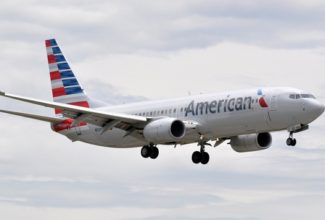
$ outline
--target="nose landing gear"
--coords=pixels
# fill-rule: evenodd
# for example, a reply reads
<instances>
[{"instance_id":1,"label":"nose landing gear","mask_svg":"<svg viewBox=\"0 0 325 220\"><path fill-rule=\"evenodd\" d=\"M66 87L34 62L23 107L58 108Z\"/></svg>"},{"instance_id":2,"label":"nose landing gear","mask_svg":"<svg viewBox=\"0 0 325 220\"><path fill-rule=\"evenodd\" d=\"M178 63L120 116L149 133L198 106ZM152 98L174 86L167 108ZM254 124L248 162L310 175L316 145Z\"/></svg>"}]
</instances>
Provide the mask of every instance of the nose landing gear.
<instances>
[{"instance_id":1,"label":"nose landing gear","mask_svg":"<svg viewBox=\"0 0 325 220\"><path fill-rule=\"evenodd\" d=\"M297 142L295 138L293 138L293 134L296 133L304 131L308 129L309 129L309 125L307 124L299 124L288 128L289 134L289 138L286 140L286 144L289 146L294 146L298 143Z\"/></svg>"}]
</instances>

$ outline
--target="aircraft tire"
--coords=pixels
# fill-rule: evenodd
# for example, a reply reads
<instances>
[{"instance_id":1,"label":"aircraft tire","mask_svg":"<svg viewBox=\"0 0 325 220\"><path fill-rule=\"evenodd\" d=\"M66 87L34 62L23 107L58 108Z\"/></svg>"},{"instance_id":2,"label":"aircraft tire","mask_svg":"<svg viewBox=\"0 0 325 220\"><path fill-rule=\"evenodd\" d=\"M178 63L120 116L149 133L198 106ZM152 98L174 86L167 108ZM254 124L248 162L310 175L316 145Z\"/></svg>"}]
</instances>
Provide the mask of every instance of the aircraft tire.
<instances>
[{"instance_id":1,"label":"aircraft tire","mask_svg":"<svg viewBox=\"0 0 325 220\"><path fill-rule=\"evenodd\" d=\"M196 164L200 163L202 158L202 154L198 151L195 151L192 155L192 162Z\"/></svg>"},{"instance_id":2,"label":"aircraft tire","mask_svg":"<svg viewBox=\"0 0 325 220\"><path fill-rule=\"evenodd\" d=\"M296 139L294 139L290 137L286 140L286 144L289 146L295 146L297 142Z\"/></svg>"},{"instance_id":3,"label":"aircraft tire","mask_svg":"<svg viewBox=\"0 0 325 220\"><path fill-rule=\"evenodd\" d=\"M148 158L151 154L151 150L149 146L143 146L141 150L141 156L144 158Z\"/></svg>"},{"instance_id":4,"label":"aircraft tire","mask_svg":"<svg viewBox=\"0 0 325 220\"><path fill-rule=\"evenodd\" d=\"M289 138L286 140L286 144L289 146L291 146L292 142L292 138Z\"/></svg>"},{"instance_id":5,"label":"aircraft tire","mask_svg":"<svg viewBox=\"0 0 325 220\"><path fill-rule=\"evenodd\" d=\"M201 163L204 165L208 163L210 158L209 154L206 152L202 152L201 157Z\"/></svg>"},{"instance_id":6,"label":"aircraft tire","mask_svg":"<svg viewBox=\"0 0 325 220\"><path fill-rule=\"evenodd\" d=\"M159 149L156 147L151 147L150 152L150 158L152 159L156 159L158 157L159 153Z\"/></svg>"}]
</instances>

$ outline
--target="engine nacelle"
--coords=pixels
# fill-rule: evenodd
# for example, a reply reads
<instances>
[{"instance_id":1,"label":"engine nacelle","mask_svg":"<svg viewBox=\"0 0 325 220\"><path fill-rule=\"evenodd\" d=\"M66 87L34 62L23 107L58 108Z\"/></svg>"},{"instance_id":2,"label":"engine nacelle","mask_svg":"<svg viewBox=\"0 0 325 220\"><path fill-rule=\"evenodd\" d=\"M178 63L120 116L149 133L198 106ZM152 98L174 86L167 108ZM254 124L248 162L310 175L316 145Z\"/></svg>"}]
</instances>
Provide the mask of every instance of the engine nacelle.
<instances>
[{"instance_id":1,"label":"engine nacelle","mask_svg":"<svg viewBox=\"0 0 325 220\"><path fill-rule=\"evenodd\" d=\"M160 144L174 142L179 140L184 137L186 129L186 128L183 122L174 118L163 118L151 122L144 127L143 134L146 140L149 142L156 144Z\"/></svg>"},{"instance_id":2,"label":"engine nacelle","mask_svg":"<svg viewBox=\"0 0 325 220\"><path fill-rule=\"evenodd\" d=\"M241 135L234 137L232 137L230 142L232 149L236 151L237 152L248 152L262 150L266 149L270 147L272 143L272 137L270 133L260 133L258 134Z\"/></svg>"}]
</instances>

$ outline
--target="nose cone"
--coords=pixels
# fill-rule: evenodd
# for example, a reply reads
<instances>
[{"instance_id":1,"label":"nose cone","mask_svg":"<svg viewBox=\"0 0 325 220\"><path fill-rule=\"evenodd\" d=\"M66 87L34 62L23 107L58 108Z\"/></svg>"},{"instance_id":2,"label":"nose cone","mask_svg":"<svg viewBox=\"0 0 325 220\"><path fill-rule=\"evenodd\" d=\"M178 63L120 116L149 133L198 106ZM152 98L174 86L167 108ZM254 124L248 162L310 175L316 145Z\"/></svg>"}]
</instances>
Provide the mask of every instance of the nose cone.
<instances>
[{"instance_id":1,"label":"nose cone","mask_svg":"<svg viewBox=\"0 0 325 220\"><path fill-rule=\"evenodd\" d=\"M308 110L307 111L313 119L315 119L319 117L324 111L325 110L325 106L319 102L318 101L314 102L316 101L312 102L309 102L307 106L306 106Z\"/></svg>"},{"instance_id":2,"label":"nose cone","mask_svg":"<svg viewBox=\"0 0 325 220\"><path fill-rule=\"evenodd\" d=\"M321 109L319 109L320 113L320 116L325 110L325 105L322 104L321 103L319 108Z\"/></svg>"}]
</instances>

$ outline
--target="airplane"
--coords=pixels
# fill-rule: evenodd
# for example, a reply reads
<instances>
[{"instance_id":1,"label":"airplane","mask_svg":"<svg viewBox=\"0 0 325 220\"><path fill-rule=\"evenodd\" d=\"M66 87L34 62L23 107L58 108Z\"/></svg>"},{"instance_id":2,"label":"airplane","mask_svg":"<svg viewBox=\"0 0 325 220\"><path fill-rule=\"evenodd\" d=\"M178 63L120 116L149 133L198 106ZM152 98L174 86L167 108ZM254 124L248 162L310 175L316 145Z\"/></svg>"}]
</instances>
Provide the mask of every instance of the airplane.
<instances>
[{"instance_id":1,"label":"airplane","mask_svg":"<svg viewBox=\"0 0 325 220\"><path fill-rule=\"evenodd\" d=\"M324 111L325 107L311 94L295 88L279 87L258 88L239 91L233 91L214 94L205 94L165 100L149 101L109 106L97 102L88 96L71 69L55 39L45 40L52 89L53 101L47 101L10 94L0 91L0 96L54 109L56 116L47 116L7 110L0 110L1 112L51 123L52 130L67 137L72 141L79 141L101 146L119 148L141 147L141 157L155 159L160 155L157 145L182 145L194 143L198 144L199 150L192 153L192 162L196 164L208 164L210 157L206 150L206 146L212 146L210 142L214 142L213 147L217 146L228 140L232 149L238 152L248 152L264 150L270 147L272 143L272 137L270 132L287 130L289 134L286 144L290 146L295 146L297 142L293 134L309 129L309 124L319 117Z\"/></svg>"}]
</instances>

